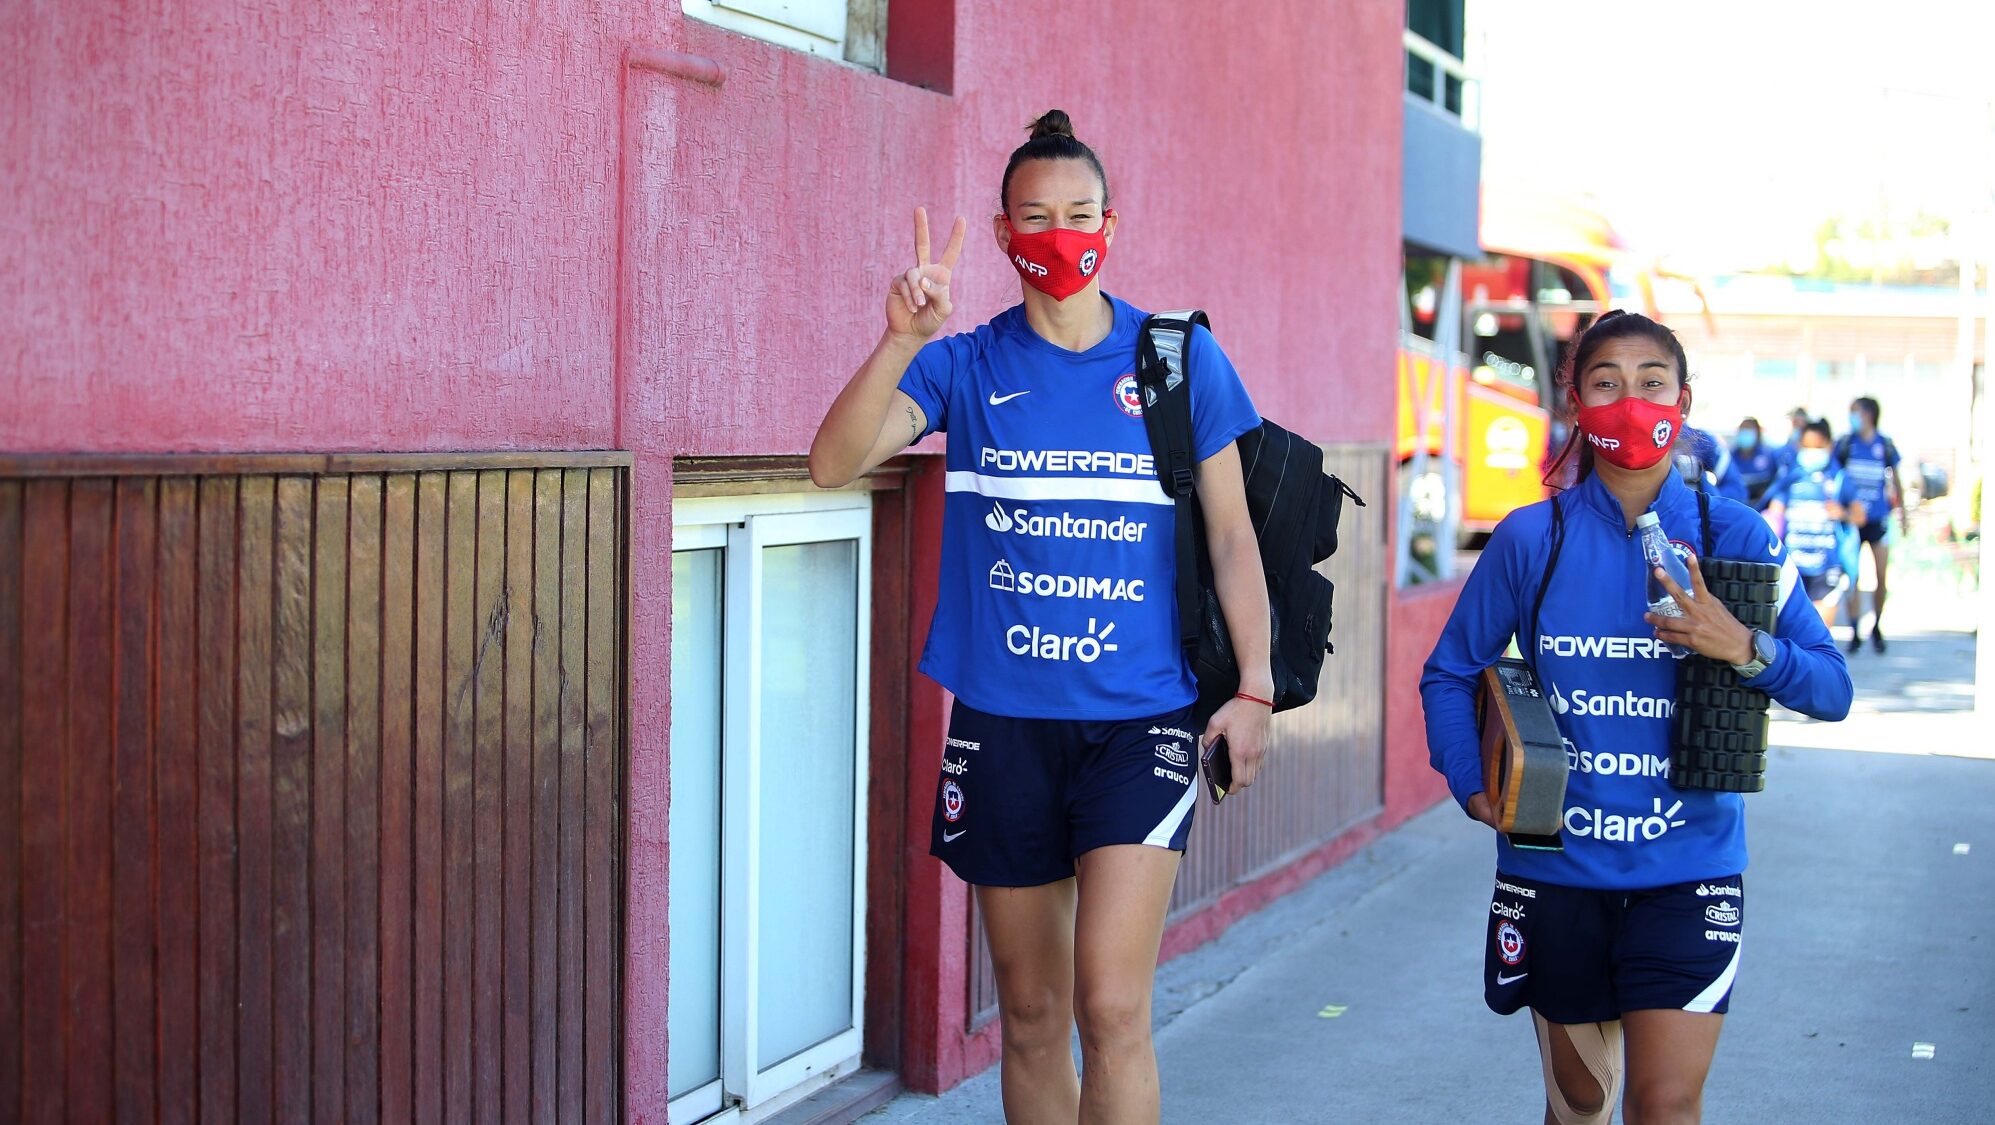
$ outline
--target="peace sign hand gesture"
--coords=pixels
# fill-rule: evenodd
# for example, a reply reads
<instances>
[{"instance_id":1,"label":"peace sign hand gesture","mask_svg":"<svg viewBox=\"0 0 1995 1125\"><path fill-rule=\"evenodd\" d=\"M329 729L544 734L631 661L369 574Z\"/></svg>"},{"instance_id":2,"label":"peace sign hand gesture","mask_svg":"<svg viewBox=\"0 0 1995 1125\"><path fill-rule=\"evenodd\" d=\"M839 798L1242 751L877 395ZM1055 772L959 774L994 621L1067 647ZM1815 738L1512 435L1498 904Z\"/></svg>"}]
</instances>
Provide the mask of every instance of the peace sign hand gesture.
<instances>
[{"instance_id":1,"label":"peace sign hand gesture","mask_svg":"<svg viewBox=\"0 0 1995 1125\"><path fill-rule=\"evenodd\" d=\"M1654 568L1654 573L1682 611L1682 617L1670 617L1651 613L1645 614L1645 620L1654 627L1658 640L1690 648L1706 657L1736 665L1749 664L1755 655L1751 630L1741 623L1708 589L1697 558L1693 555L1685 561L1693 589L1688 592L1679 587L1663 568Z\"/></svg>"},{"instance_id":2,"label":"peace sign hand gesture","mask_svg":"<svg viewBox=\"0 0 1995 1125\"><path fill-rule=\"evenodd\" d=\"M886 316L890 333L920 342L933 336L954 309L950 296L950 278L960 256L967 223L959 215L955 220L951 235L939 262L931 262L930 234L925 208L917 207L914 212L916 265L894 279L886 299Z\"/></svg>"}]
</instances>

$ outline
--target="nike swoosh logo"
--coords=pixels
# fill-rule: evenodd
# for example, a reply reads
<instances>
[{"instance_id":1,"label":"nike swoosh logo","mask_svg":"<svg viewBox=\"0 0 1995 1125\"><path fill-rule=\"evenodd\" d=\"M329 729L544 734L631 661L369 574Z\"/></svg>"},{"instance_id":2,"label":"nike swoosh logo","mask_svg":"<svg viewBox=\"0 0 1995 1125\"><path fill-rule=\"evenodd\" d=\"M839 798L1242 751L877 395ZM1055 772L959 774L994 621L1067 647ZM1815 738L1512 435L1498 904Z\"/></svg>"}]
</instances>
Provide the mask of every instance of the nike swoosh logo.
<instances>
[{"instance_id":1,"label":"nike swoosh logo","mask_svg":"<svg viewBox=\"0 0 1995 1125\"><path fill-rule=\"evenodd\" d=\"M994 406L1002 404L1016 398L1030 393L1029 389L1001 396L994 392L990 394L988 399L989 405Z\"/></svg>"},{"instance_id":2,"label":"nike swoosh logo","mask_svg":"<svg viewBox=\"0 0 1995 1125\"><path fill-rule=\"evenodd\" d=\"M1780 550L1780 544L1776 542L1769 545L1769 553L1771 557L1778 557Z\"/></svg>"},{"instance_id":3,"label":"nike swoosh logo","mask_svg":"<svg viewBox=\"0 0 1995 1125\"><path fill-rule=\"evenodd\" d=\"M1499 986L1506 985L1525 978L1529 975L1528 972L1510 976L1505 976L1499 973L1496 978L1496 982Z\"/></svg>"},{"instance_id":4,"label":"nike swoosh logo","mask_svg":"<svg viewBox=\"0 0 1995 1125\"><path fill-rule=\"evenodd\" d=\"M956 839L967 833L967 829L963 829L952 833L945 831L942 838L945 843L952 842Z\"/></svg>"}]
</instances>

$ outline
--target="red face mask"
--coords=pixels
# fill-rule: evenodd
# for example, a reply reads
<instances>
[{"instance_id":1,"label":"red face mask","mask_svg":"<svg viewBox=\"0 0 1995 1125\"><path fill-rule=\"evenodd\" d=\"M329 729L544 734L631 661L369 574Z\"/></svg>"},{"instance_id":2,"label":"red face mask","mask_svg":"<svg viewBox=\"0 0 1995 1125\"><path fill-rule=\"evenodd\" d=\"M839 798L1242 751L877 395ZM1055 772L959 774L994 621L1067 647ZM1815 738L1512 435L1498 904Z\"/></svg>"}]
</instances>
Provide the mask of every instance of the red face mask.
<instances>
[{"instance_id":1,"label":"red face mask","mask_svg":"<svg viewBox=\"0 0 1995 1125\"><path fill-rule=\"evenodd\" d=\"M1093 233L1061 228L1035 232L1021 232L1006 219L1011 229L1009 252L1011 263L1027 284L1061 302L1085 288L1096 276L1108 250L1106 235L1108 220L1115 212L1104 210L1102 227Z\"/></svg>"},{"instance_id":2,"label":"red face mask","mask_svg":"<svg viewBox=\"0 0 1995 1125\"><path fill-rule=\"evenodd\" d=\"M1661 405L1630 395L1613 403L1581 408L1577 418L1578 426L1598 456L1624 469L1639 470L1649 468L1665 457L1675 440L1682 423L1681 399L1675 404Z\"/></svg>"}]
</instances>

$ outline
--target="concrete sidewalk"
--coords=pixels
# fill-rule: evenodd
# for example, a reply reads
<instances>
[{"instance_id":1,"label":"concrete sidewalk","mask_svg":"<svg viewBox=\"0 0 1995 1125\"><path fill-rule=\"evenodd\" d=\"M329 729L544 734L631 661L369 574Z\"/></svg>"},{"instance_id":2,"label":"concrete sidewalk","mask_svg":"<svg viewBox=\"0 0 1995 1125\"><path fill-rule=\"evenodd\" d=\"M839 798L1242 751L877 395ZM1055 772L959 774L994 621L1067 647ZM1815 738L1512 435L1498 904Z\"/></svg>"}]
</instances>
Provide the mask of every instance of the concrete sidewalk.
<instances>
[{"instance_id":1,"label":"concrete sidewalk","mask_svg":"<svg viewBox=\"0 0 1995 1125\"><path fill-rule=\"evenodd\" d=\"M1768 791L1750 798L1752 935L1706 1095L1706 1121L1772 1123L1985 1123L1995 1119L1995 759L1995 736L1960 711L1975 643L1966 632L1894 632L1889 654L1852 657L1859 707L1846 724L1778 723ZM1537 1122L1541 1111L1539 1067L1528 1020L1493 1016L1481 1003L1482 941L1492 867L1490 836L1449 803L1430 811L1213 942L1160 968L1155 1011L1165 1122ZM928 1125L1003 1121L995 1068L939 1098L904 1095L866 1120ZM1914 1043L1933 1045L1931 1058L1915 1058Z\"/></svg>"}]
</instances>

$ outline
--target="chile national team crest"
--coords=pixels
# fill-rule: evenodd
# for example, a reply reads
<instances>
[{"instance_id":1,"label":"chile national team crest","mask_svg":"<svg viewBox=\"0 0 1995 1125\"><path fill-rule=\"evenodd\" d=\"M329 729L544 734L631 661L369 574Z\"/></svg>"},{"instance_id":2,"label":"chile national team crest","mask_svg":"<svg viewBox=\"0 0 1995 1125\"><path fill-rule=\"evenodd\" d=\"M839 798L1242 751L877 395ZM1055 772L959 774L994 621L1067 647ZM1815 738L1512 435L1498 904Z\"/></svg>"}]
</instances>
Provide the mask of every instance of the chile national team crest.
<instances>
[{"instance_id":1,"label":"chile national team crest","mask_svg":"<svg viewBox=\"0 0 1995 1125\"><path fill-rule=\"evenodd\" d=\"M1097 250L1089 247L1081 256L1078 263L1078 272L1084 278L1091 277L1097 266L1099 257Z\"/></svg>"},{"instance_id":2,"label":"chile national team crest","mask_svg":"<svg viewBox=\"0 0 1995 1125\"><path fill-rule=\"evenodd\" d=\"M1656 448L1660 449L1667 448L1674 436L1674 425L1667 419L1657 421L1652 432L1652 440Z\"/></svg>"},{"instance_id":3,"label":"chile national team crest","mask_svg":"<svg viewBox=\"0 0 1995 1125\"><path fill-rule=\"evenodd\" d=\"M962 814L964 803L964 794L957 782L953 778L944 782L942 791L945 820L952 823L957 822Z\"/></svg>"},{"instance_id":4,"label":"chile national team crest","mask_svg":"<svg viewBox=\"0 0 1995 1125\"><path fill-rule=\"evenodd\" d=\"M1135 418L1142 418L1143 406L1140 387L1137 378L1134 374L1125 374L1118 377L1114 383L1113 394L1116 404L1125 414Z\"/></svg>"},{"instance_id":5,"label":"chile national team crest","mask_svg":"<svg viewBox=\"0 0 1995 1125\"><path fill-rule=\"evenodd\" d=\"M1521 932L1512 922L1505 921L1499 925L1496 936L1497 950L1504 963L1511 966L1519 964L1524 956L1525 942Z\"/></svg>"}]
</instances>

